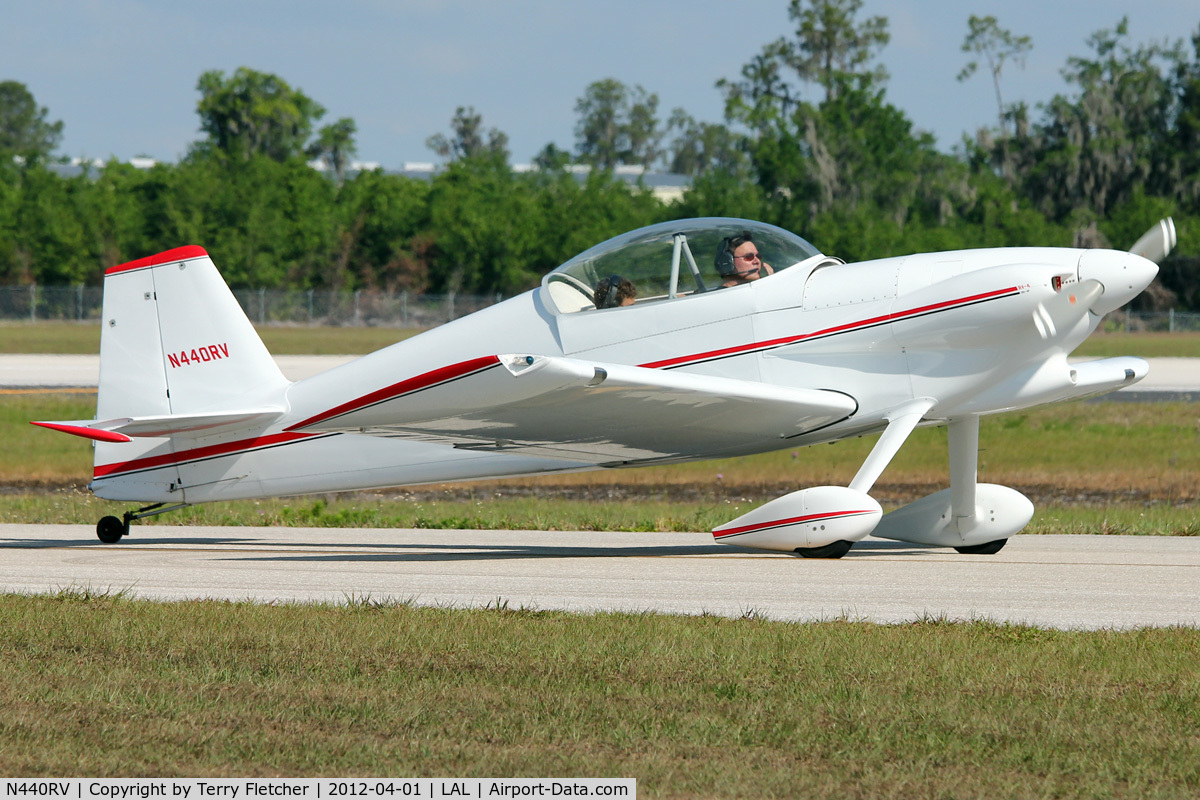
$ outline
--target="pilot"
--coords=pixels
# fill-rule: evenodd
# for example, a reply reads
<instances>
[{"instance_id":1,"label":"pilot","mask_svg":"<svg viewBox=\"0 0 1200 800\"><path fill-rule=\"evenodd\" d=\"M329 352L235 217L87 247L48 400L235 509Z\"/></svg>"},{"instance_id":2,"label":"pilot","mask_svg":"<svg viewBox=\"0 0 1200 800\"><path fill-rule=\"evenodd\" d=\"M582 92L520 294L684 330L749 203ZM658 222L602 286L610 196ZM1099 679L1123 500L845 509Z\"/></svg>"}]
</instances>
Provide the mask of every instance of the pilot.
<instances>
[{"instance_id":1,"label":"pilot","mask_svg":"<svg viewBox=\"0 0 1200 800\"><path fill-rule=\"evenodd\" d=\"M595 307L599 309L633 305L636 298L636 287L632 282L617 275L613 275L600 281L595 288L593 300Z\"/></svg>"},{"instance_id":2,"label":"pilot","mask_svg":"<svg viewBox=\"0 0 1200 800\"><path fill-rule=\"evenodd\" d=\"M714 263L723 281L719 288L726 288L752 282L766 275L773 274L773 269L761 259L758 249L749 231L743 231L739 234L727 237L720 242Z\"/></svg>"}]
</instances>

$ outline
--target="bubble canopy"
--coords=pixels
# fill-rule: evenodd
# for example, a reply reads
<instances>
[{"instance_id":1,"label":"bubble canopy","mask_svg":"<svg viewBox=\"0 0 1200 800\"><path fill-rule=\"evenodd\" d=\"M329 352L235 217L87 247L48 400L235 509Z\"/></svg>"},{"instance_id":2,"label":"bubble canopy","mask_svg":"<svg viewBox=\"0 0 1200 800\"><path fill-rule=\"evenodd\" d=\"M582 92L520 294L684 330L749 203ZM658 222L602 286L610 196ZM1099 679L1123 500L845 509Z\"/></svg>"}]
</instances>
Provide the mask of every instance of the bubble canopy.
<instances>
[{"instance_id":1,"label":"bubble canopy","mask_svg":"<svg viewBox=\"0 0 1200 800\"><path fill-rule=\"evenodd\" d=\"M731 218L699 218L661 223L623 234L590 248L546 275L542 282L543 289L560 312L567 313L593 309L595 293L598 285L631 282L636 292L635 304L692 296L719 288L723 280L715 261L728 237L748 236L755 244L764 264L775 273L820 255L820 251L804 239L776 226L748 220Z\"/></svg>"}]
</instances>

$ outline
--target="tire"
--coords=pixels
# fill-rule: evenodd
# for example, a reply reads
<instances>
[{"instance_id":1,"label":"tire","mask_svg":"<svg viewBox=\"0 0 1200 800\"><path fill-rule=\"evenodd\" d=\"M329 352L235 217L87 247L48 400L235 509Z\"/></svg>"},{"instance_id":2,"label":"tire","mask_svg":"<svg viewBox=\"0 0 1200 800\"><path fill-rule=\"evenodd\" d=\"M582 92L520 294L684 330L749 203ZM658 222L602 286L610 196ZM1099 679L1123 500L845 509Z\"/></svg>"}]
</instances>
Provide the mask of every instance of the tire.
<instances>
[{"instance_id":1,"label":"tire","mask_svg":"<svg viewBox=\"0 0 1200 800\"><path fill-rule=\"evenodd\" d=\"M823 546L810 548L796 548L795 552L799 555L806 558L839 559L848 553L853 545L852 541L840 540Z\"/></svg>"},{"instance_id":2,"label":"tire","mask_svg":"<svg viewBox=\"0 0 1200 800\"><path fill-rule=\"evenodd\" d=\"M120 541L121 538L127 534L128 528L122 520L114 516L105 516L99 520L96 527L97 535L100 541L106 544L114 544Z\"/></svg>"},{"instance_id":3,"label":"tire","mask_svg":"<svg viewBox=\"0 0 1200 800\"><path fill-rule=\"evenodd\" d=\"M981 544L968 546L958 546L953 548L958 552L962 554L981 555L992 555L998 553L1005 545L1008 539L1000 539Z\"/></svg>"}]
</instances>

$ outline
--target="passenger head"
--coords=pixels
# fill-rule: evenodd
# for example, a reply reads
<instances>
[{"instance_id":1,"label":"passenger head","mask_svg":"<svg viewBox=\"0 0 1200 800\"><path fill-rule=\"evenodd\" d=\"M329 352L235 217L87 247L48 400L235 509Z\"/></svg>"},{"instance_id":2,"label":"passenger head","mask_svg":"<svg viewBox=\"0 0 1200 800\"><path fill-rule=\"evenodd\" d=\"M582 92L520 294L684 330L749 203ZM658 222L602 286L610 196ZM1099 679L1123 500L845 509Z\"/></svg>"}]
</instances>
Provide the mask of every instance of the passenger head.
<instances>
[{"instance_id":1,"label":"passenger head","mask_svg":"<svg viewBox=\"0 0 1200 800\"><path fill-rule=\"evenodd\" d=\"M632 282L617 275L613 275L600 281L595 288L593 300L595 307L599 309L631 305L636 301L636 287Z\"/></svg>"}]
</instances>

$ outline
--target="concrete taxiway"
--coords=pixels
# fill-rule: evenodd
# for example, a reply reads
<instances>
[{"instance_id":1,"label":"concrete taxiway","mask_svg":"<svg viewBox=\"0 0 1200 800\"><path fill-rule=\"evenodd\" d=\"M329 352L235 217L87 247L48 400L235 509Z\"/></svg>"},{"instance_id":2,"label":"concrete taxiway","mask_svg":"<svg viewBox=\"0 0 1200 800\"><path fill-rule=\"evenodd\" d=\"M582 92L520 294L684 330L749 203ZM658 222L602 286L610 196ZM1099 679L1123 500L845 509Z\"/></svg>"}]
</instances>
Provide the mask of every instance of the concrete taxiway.
<instances>
[{"instance_id":1,"label":"concrete taxiway","mask_svg":"<svg viewBox=\"0 0 1200 800\"><path fill-rule=\"evenodd\" d=\"M653 533L393 530L186 527L135 525L130 536L117 545L100 545L90 525L0 525L0 591L42 593L67 588L116 591L151 599L215 598L269 602L338 602L365 597L459 607L509 606L582 612L621 611L739 616L751 613L775 619L803 621L844 618L894 624L932 616L958 620L982 619L1064 629L1089 629L1200 625L1200 538L1095 536L1017 536L996 556L963 556L951 550L876 540L861 542L842 560L811 560L714 544L709 533Z\"/></svg>"}]
</instances>

